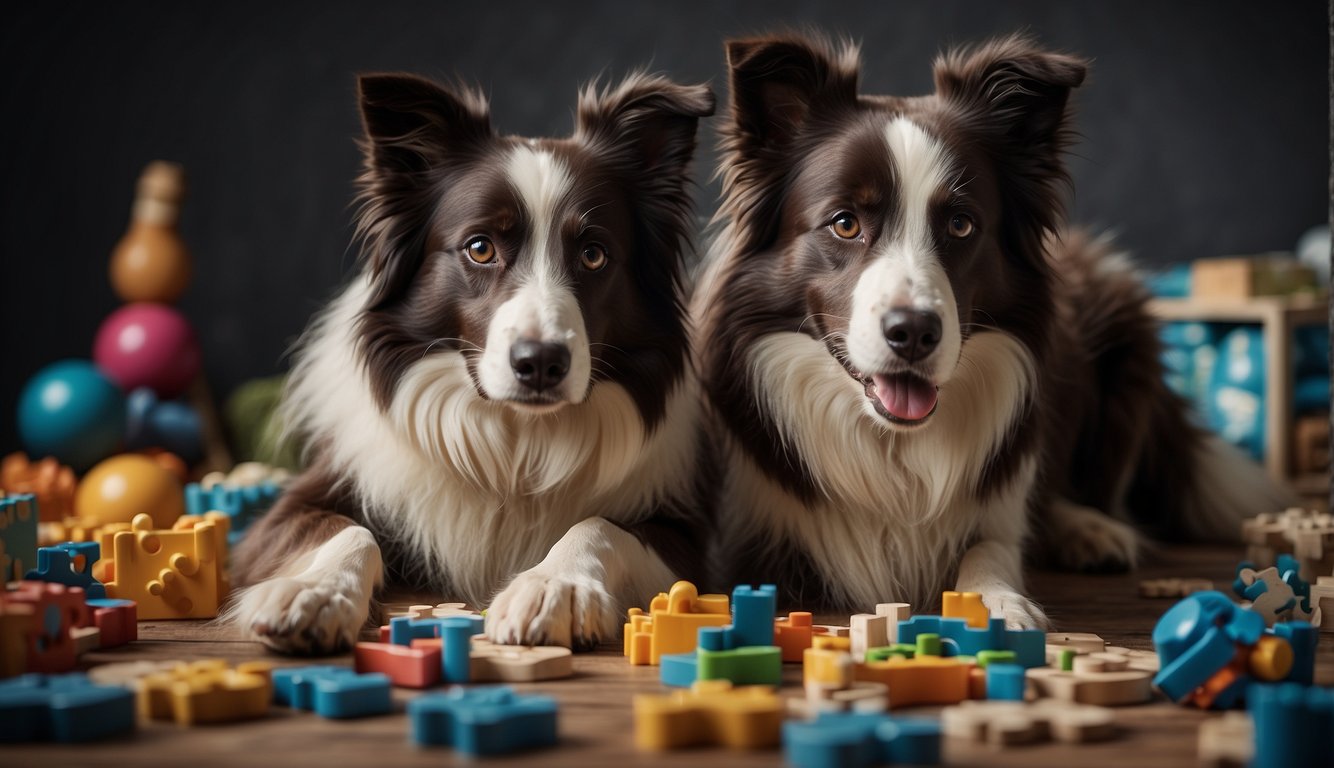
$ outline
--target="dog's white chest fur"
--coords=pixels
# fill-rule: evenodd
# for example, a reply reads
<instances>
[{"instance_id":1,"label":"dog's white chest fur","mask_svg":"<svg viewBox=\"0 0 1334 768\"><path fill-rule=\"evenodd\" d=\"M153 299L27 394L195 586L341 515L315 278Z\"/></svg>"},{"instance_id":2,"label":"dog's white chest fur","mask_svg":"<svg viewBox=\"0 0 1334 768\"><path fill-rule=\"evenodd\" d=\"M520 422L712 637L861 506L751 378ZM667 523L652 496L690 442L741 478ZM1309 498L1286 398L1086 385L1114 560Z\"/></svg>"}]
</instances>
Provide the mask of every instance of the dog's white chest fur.
<instances>
[{"instance_id":1,"label":"dog's white chest fur","mask_svg":"<svg viewBox=\"0 0 1334 768\"><path fill-rule=\"evenodd\" d=\"M684 409L696 408L694 386L687 381L670 398L667 418L659 428L648 435L635 405L623 387L603 382L594 386L585 401L546 415L528 416L478 396L461 353L432 351L409 369L400 382L387 413L376 406L354 345L356 318L368 291L366 280L358 279L339 297L315 327L298 366L288 402L289 425L325 443L334 468L352 487L377 538L391 537L421 559L414 569L424 583L447 584L462 598L484 605L509 577L537 563L574 524L596 515L629 524L668 488L678 487L691 470L693 441Z\"/></svg>"},{"instance_id":2,"label":"dog's white chest fur","mask_svg":"<svg viewBox=\"0 0 1334 768\"><path fill-rule=\"evenodd\" d=\"M861 386L845 373L820 342L802 334L782 333L764 337L753 346L749 359L756 395L791 449L801 456L818 488L819 498L810 504L798 500L765 475L737 449L733 453L723 518L724 542L740 539L769 524L780 528L782 538L802 542L820 568L836 602L873 607L877 601L902 600L919 603L934 600L980 528L997 524L1025 528L1023 496L1029 489L1032 473L1030 461L1009 488L982 502L973 496L979 476L996 445L1004 438L1032 387L1032 360L1020 343L1002 333L978 334L965 348L958 373L942 391L939 411L927 427L907 435L880 428L868 414Z\"/></svg>"}]
</instances>

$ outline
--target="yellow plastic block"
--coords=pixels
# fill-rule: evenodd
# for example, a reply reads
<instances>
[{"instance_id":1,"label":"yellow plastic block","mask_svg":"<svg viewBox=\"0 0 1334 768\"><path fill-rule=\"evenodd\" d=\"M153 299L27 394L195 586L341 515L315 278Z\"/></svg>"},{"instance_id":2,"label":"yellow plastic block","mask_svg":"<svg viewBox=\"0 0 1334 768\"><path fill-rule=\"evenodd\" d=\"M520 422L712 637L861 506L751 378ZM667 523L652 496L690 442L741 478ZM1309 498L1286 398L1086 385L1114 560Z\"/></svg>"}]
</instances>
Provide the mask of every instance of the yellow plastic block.
<instances>
[{"instance_id":1,"label":"yellow plastic block","mask_svg":"<svg viewBox=\"0 0 1334 768\"><path fill-rule=\"evenodd\" d=\"M975 665L972 661L956 657L919 656L911 659L894 657L881 661L874 661L853 665L854 680L883 683L888 687L890 708L923 704L956 704L969 698L971 693L970 674Z\"/></svg>"},{"instance_id":2,"label":"yellow plastic block","mask_svg":"<svg viewBox=\"0 0 1334 768\"><path fill-rule=\"evenodd\" d=\"M631 609L622 648L632 664L659 664L662 654L688 653L696 649L699 627L724 626L732 623L728 596L712 594L699 595L695 586L688 581L677 581L667 593L660 593L651 601L647 617L641 609ZM647 641L640 639L643 634L649 636ZM647 659L645 659L645 645L647 645Z\"/></svg>"},{"instance_id":3,"label":"yellow plastic block","mask_svg":"<svg viewBox=\"0 0 1334 768\"><path fill-rule=\"evenodd\" d=\"M177 665L172 671L147 675L137 682L139 715L145 719L174 720L179 726L226 722L261 717L267 714L272 695L271 674L272 665L265 662L245 662L230 670L224 660L216 659Z\"/></svg>"},{"instance_id":4,"label":"yellow plastic block","mask_svg":"<svg viewBox=\"0 0 1334 768\"><path fill-rule=\"evenodd\" d=\"M152 530L152 518L144 513L134 517L131 531L116 532L113 537L114 579L105 583L108 597L136 600L139 619L214 618L225 595L219 579L226 550L220 551L214 523L208 520L187 531Z\"/></svg>"},{"instance_id":5,"label":"yellow plastic block","mask_svg":"<svg viewBox=\"0 0 1334 768\"><path fill-rule=\"evenodd\" d=\"M206 523L211 523L215 541L214 545L217 556L214 560L217 567L220 601L230 592L230 584L226 566L228 558L228 540L231 517L225 513L218 511L209 511L202 515L184 515L177 519L172 527L172 531L190 531Z\"/></svg>"},{"instance_id":6,"label":"yellow plastic block","mask_svg":"<svg viewBox=\"0 0 1334 768\"><path fill-rule=\"evenodd\" d=\"M677 691L667 695L638 695L634 697L635 743L641 750L658 751L701 745L719 745L733 749L763 749L778 745L785 708L783 700L768 686L732 687L730 682L723 680L697 681L690 690Z\"/></svg>"},{"instance_id":7,"label":"yellow plastic block","mask_svg":"<svg viewBox=\"0 0 1334 768\"><path fill-rule=\"evenodd\" d=\"M852 677L853 660L849 650L817 645L803 651L803 684L807 687L814 685L822 689L841 690L851 685ZM826 638L816 637L816 641ZM847 638L830 638L840 640Z\"/></svg>"},{"instance_id":8,"label":"yellow plastic block","mask_svg":"<svg viewBox=\"0 0 1334 768\"><path fill-rule=\"evenodd\" d=\"M980 593L947 591L942 594L942 618L961 618L965 619L969 627L985 629L989 626L990 612L983 603Z\"/></svg>"}]
</instances>

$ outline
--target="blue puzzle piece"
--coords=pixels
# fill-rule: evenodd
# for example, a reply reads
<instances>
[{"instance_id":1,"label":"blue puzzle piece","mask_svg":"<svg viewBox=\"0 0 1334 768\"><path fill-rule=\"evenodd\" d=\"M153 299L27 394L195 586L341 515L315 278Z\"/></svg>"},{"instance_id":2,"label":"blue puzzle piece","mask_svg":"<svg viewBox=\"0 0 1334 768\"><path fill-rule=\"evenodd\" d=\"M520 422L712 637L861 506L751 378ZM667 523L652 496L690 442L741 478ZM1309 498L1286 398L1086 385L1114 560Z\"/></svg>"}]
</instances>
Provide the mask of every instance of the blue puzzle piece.
<instances>
[{"instance_id":1,"label":"blue puzzle piece","mask_svg":"<svg viewBox=\"0 0 1334 768\"><path fill-rule=\"evenodd\" d=\"M106 598L105 587L92 576L92 565L100 559L100 545L95 542L67 542L50 547L41 547L37 552L37 568L26 573L25 579L56 583L83 588L87 598L100 599ZM82 566L76 569L75 564L78 557L83 557Z\"/></svg>"},{"instance_id":2,"label":"blue puzzle piece","mask_svg":"<svg viewBox=\"0 0 1334 768\"><path fill-rule=\"evenodd\" d=\"M37 561L37 549L39 508L34 494L20 494L0 497L0 575L0 584L23 579L26 571L34 567Z\"/></svg>"},{"instance_id":3,"label":"blue puzzle piece","mask_svg":"<svg viewBox=\"0 0 1334 768\"><path fill-rule=\"evenodd\" d=\"M1327 766L1334 751L1334 690L1281 682L1275 685L1258 684L1250 686L1246 695L1248 706L1254 725L1254 756L1251 768L1286 768Z\"/></svg>"},{"instance_id":4,"label":"blue puzzle piece","mask_svg":"<svg viewBox=\"0 0 1334 768\"><path fill-rule=\"evenodd\" d=\"M1236 646L1221 627L1211 627L1198 642L1182 651L1170 661L1160 656L1163 665L1152 682L1172 701L1181 702L1198 687L1229 663L1236 653Z\"/></svg>"},{"instance_id":5,"label":"blue puzzle piece","mask_svg":"<svg viewBox=\"0 0 1334 768\"><path fill-rule=\"evenodd\" d=\"M379 673L359 674L350 668L330 666L303 666L275 669L272 674L275 704L311 711L325 718L340 719L386 714L392 711L391 684L387 676Z\"/></svg>"},{"instance_id":6,"label":"blue puzzle piece","mask_svg":"<svg viewBox=\"0 0 1334 768\"><path fill-rule=\"evenodd\" d=\"M733 591L731 599L732 613L732 624L728 629L724 648L718 650L727 650L750 646L772 646L774 642L774 621L776 613L777 590L775 585L767 584L756 588L746 585L736 586Z\"/></svg>"},{"instance_id":7,"label":"blue puzzle piece","mask_svg":"<svg viewBox=\"0 0 1334 768\"><path fill-rule=\"evenodd\" d=\"M1278 556L1276 566L1282 580L1291 587L1296 597L1301 602L1301 610L1308 615L1311 611L1310 601L1310 584L1300 577L1300 563L1291 554L1283 554Z\"/></svg>"},{"instance_id":8,"label":"blue puzzle piece","mask_svg":"<svg viewBox=\"0 0 1334 768\"><path fill-rule=\"evenodd\" d=\"M1017 664L1003 663L991 663L986 668L986 690L988 699L997 700L1023 701L1025 688L1025 668Z\"/></svg>"},{"instance_id":9,"label":"blue puzzle piece","mask_svg":"<svg viewBox=\"0 0 1334 768\"><path fill-rule=\"evenodd\" d=\"M896 717L881 713L822 713L812 722L791 721L784 723L782 732L784 755L787 763L798 768L864 768L884 764L938 764L940 760L941 730L938 721Z\"/></svg>"},{"instance_id":10,"label":"blue puzzle piece","mask_svg":"<svg viewBox=\"0 0 1334 768\"><path fill-rule=\"evenodd\" d=\"M899 622L898 637L900 643L913 644L918 636L924 634L935 634L940 636L943 655L948 657L957 656L975 656L986 650L1008 650L1016 653L1016 663L1026 668L1045 666L1045 634L1039 630L1007 630L1003 619L994 617L990 619L986 628L969 627L966 619L921 615Z\"/></svg>"},{"instance_id":11,"label":"blue puzzle piece","mask_svg":"<svg viewBox=\"0 0 1334 768\"><path fill-rule=\"evenodd\" d=\"M82 672L65 675L28 674L0 682L0 743L35 741L55 741L65 743L95 741L131 731L135 728L135 697L133 692L123 687L93 685Z\"/></svg>"},{"instance_id":12,"label":"blue puzzle piece","mask_svg":"<svg viewBox=\"0 0 1334 768\"><path fill-rule=\"evenodd\" d=\"M665 685L677 687L689 687L696 681L698 673L698 658L696 652L678 654L663 654L660 658L659 673L661 682Z\"/></svg>"},{"instance_id":13,"label":"blue puzzle piece","mask_svg":"<svg viewBox=\"0 0 1334 768\"><path fill-rule=\"evenodd\" d=\"M229 544L234 545L239 542L250 525L261 517L276 501L282 493L282 488L273 482L266 481L255 485L241 486L218 483L206 490L198 483L187 484L185 491L186 513L193 515L201 515L209 511L221 511L230 517Z\"/></svg>"},{"instance_id":14,"label":"blue puzzle piece","mask_svg":"<svg viewBox=\"0 0 1334 768\"><path fill-rule=\"evenodd\" d=\"M467 683L470 678L470 665L471 637L483 631L484 619L479 616L450 616L441 618L414 619L410 617L396 617L390 620L390 643L398 645L410 645L413 639L442 638L442 671L444 683Z\"/></svg>"},{"instance_id":15,"label":"blue puzzle piece","mask_svg":"<svg viewBox=\"0 0 1334 768\"><path fill-rule=\"evenodd\" d=\"M478 756L500 754L554 745L557 740L557 706L555 700L546 696L517 694L507 686L465 689L456 688L446 693L421 695L408 703L412 737L416 743L424 745L446 745L466 754Z\"/></svg>"}]
</instances>

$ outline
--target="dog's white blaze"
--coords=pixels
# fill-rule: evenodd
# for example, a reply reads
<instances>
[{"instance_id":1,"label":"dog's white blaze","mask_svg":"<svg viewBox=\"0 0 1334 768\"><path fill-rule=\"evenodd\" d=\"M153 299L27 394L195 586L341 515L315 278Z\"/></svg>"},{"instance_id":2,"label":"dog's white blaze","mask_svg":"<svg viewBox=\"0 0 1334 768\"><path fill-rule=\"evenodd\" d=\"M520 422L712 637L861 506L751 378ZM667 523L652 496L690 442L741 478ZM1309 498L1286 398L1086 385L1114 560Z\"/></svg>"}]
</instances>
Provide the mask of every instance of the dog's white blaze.
<instances>
[{"instance_id":1,"label":"dog's white blaze","mask_svg":"<svg viewBox=\"0 0 1334 768\"><path fill-rule=\"evenodd\" d=\"M439 582L442 572L465 600L485 606L506 579L542 561L572 526L595 515L627 524L691 482L698 393L691 379L669 394L666 418L651 435L646 434L638 409L623 386L600 381L582 401L540 418L530 418L503 404L477 397L462 354L435 351L413 365L401 379L387 414L377 408L362 364L356 352L356 319L369 293L369 281L359 277L316 323L299 359L285 406L285 425L326 443L333 470L345 478L365 508L368 526L380 537L403 543L420 558L415 576ZM614 595L626 605L652 595Z\"/></svg>"},{"instance_id":2,"label":"dog's white blaze","mask_svg":"<svg viewBox=\"0 0 1334 768\"><path fill-rule=\"evenodd\" d=\"M821 493L814 512L765 479L739 449L731 451L733 472L724 502L724 546L766 529L812 548L813 561L838 573L826 576L856 604L872 605L889 585L902 590L893 597L918 602L934 599L945 576L931 563L953 563L985 524L1013 531L1005 536L1021 537L1026 529L1024 497L1031 483L1031 475L1016 482L1018 500L979 514L974 492L981 473L1033 389L1036 374L1032 357L1021 343L1005 333L989 332L974 335L961 355L956 374L941 389L939 410L930 422L913 432L894 432L863 415L864 393L820 342L800 333L776 333L761 338L749 351L752 379L762 410L774 420L782 439L804 459Z\"/></svg>"},{"instance_id":3,"label":"dog's white blaze","mask_svg":"<svg viewBox=\"0 0 1334 768\"><path fill-rule=\"evenodd\" d=\"M942 320L942 339L933 354L925 360L935 384L942 384L952 376L962 343L957 306L948 277L934 250L929 214L931 198L947 184L953 162L943 145L905 117L892 119L884 133L896 174L899 205L896 226L880 244L872 262L863 271L854 289L847 342L849 358L854 367L866 374L892 371L896 360L881 331L881 317L890 309L908 307L936 312Z\"/></svg>"},{"instance_id":4,"label":"dog's white blaze","mask_svg":"<svg viewBox=\"0 0 1334 768\"><path fill-rule=\"evenodd\" d=\"M557 391L559 398L577 404L587 396L591 380L591 357L585 323L577 300L558 265L561 245L557 237L557 210L573 181L563 163L550 152L524 145L514 148L507 162L507 177L526 209L531 226L525 248L515 261L519 285L515 293L495 311L489 327L484 351L478 364L478 376L482 389L495 401L518 397L522 392L510 366L510 348L517 340L529 340L564 343L569 347L571 355L570 370Z\"/></svg>"}]
</instances>

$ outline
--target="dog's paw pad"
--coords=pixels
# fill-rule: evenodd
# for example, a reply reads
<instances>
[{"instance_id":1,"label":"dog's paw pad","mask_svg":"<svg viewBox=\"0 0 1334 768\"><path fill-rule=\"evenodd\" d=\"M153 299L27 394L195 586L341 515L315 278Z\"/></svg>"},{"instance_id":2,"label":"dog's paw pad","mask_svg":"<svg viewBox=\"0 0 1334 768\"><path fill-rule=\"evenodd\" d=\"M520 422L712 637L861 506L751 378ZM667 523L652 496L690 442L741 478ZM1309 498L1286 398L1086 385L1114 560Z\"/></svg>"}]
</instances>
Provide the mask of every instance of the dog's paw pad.
<instances>
[{"instance_id":1,"label":"dog's paw pad","mask_svg":"<svg viewBox=\"0 0 1334 768\"><path fill-rule=\"evenodd\" d=\"M558 645L568 647L590 647L602 639L614 636L618 613L615 602L599 580L581 576L553 576L529 570L515 578L493 601L486 614L486 633L489 639L496 643L534 645Z\"/></svg>"}]
</instances>

